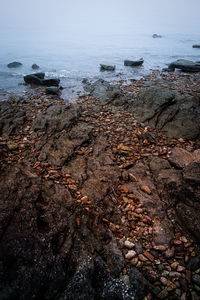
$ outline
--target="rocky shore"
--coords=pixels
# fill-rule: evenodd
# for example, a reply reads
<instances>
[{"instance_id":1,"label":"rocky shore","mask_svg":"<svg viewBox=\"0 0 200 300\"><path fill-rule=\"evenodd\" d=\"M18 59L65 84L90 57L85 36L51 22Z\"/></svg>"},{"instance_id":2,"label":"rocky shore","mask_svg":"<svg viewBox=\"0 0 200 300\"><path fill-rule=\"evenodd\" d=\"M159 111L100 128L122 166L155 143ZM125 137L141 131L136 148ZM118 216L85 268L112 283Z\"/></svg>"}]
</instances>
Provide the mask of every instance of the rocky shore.
<instances>
[{"instance_id":1,"label":"rocky shore","mask_svg":"<svg viewBox=\"0 0 200 300\"><path fill-rule=\"evenodd\" d=\"M190 299L195 300L200 298L200 218L200 74L164 73L157 71L139 80L131 80L128 86L121 82L110 84L102 80L92 83L85 80L85 95L80 97L76 104L67 104L57 96L46 95L44 88L38 88L38 93L34 95L14 96L7 101L0 103L0 234L0 299L56 299L60 300L103 299L112 300Z\"/></svg>"}]
</instances>

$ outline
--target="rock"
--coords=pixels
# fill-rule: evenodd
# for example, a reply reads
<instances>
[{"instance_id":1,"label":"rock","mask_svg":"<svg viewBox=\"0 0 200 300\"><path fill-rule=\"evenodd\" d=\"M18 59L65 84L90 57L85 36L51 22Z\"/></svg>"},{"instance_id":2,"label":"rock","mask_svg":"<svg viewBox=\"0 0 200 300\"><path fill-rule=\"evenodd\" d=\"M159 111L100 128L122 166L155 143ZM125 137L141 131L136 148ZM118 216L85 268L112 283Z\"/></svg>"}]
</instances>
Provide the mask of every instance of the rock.
<instances>
[{"instance_id":1,"label":"rock","mask_svg":"<svg viewBox=\"0 0 200 300\"><path fill-rule=\"evenodd\" d=\"M175 250L173 246L171 249L167 249L164 253L164 254L166 258L170 258L174 257Z\"/></svg>"},{"instance_id":2,"label":"rock","mask_svg":"<svg viewBox=\"0 0 200 300\"><path fill-rule=\"evenodd\" d=\"M191 257L187 265L187 269L191 271L196 271L199 267L200 269L200 256L196 256L198 257Z\"/></svg>"},{"instance_id":3,"label":"rock","mask_svg":"<svg viewBox=\"0 0 200 300\"><path fill-rule=\"evenodd\" d=\"M60 80L60 79L55 78L52 78L48 79L43 79L42 81L42 85L50 87L53 86L59 86Z\"/></svg>"},{"instance_id":4,"label":"rock","mask_svg":"<svg viewBox=\"0 0 200 300\"><path fill-rule=\"evenodd\" d=\"M55 95L59 96L61 93L59 88L57 87L53 87L55 86L51 87L47 87L46 89L46 93L49 94Z\"/></svg>"},{"instance_id":5,"label":"rock","mask_svg":"<svg viewBox=\"0 0 200 300\"><path fill-rule=\"evenodd\" d=\"M199 72L200 70L200 63L198 62L189 61L189 60L180 59L178 60L173 62L168 66L169 70L174 71L176 69L180 69L181 71L188 72Z\"/></svg>"},{"instance_id":6,"label":"rock","mask_svg":"<svg viewBox=\"0 0 200 300\"><path fill-rule=\"evenodd\" d=\"M42 80L44 79L45 75L45 73L33 73L35 74L31 74L24 76L24 80L27 84L31 84L42 85Z\"/></svg>"},{"instance_id":7,"label":"rock","mask_svg":"<svg viewBox=\"0 0 200 300\"><path fill-rule=\"evenodd\" d=\"M196 274L195 273L192 277L192 281L197 285L200 287L200 275Z\"/></svg>"},{"instance_id":8,"label":"rock","mask_svg":"<svg viewBox=\"0 0 200 300\"><path fill-rule=\"evenodd\" d=\"M125 103L125 101L123 97L123 94L119 88L113 85L110 85L110 83L102 79L100 79L98 80L92 84L88 83L86 83L84 87L87 92L89 92L95 97L99 98L100 101L104 103L111 103L114 105L121 105Z\"/></svg>"},{"instance_id":9,"label":"rock","mask_svg":"<svg viewBox=\"0 0 200 300\"><path fill-rule=\"evenodd\" d=\"M200 130L200 107L199 105L200 101L200 97L198 96L192 98L188 96L183 96L178 93L173 91L168 88L154 87L156 88L148 88L144 91L140 93L138 99L133 100L131 104L129 109L134 112L135 118L144 123L151 126L156 129L160 130L170 137L175 138L182 138L186 140L195 140L199 138Z\"/></svg>"},{"instance_id":10,"label":"rock","mask_svg":"<svg viewBox=\"0 0 200 300\"><path fill-rule=\"evenodd\" d=\"M40 68L39 67L37 64L33 64L32 67L32 69L36 70Z\"/></svg>"},{"instance_id":11,"label":"rock","mask_svg":"<svg viewBox=\"0 0 200 300\"><path fill-rule=\"evenodd\" d=\"M7 67L10 68L16 68L22 66L22 63L14 61L14 62L8 64Z\"/></svg>"},{"instance_id":12,"label":"rock","mask_svg":"<svg viewBox=\"0 0 200 300\"><path fill-rule=\"evenodd\" d=\"M168 279L164 277L160 277L161 284L162 283L165 287L167 285Z\"/></svg>"},{"instance_id":13,"label":"rock","mask_svg":"<svg viewBox=\"0 0 200 300\"><path fill-rule=\"evenodd\" d=\"M14 143L16 142L8 141L7 143L8 149L12 151L13 150L19 149L18 148L18 144Z\"/></svg>"},{"instance_id":14,"label":"rock","mask_svg":"<svg viewBox=\"0 0 200 300\"><path fill-rule=\"evenodd\" d=\"M124 244L125 247L129 249L135 248L133 247L136 245L128 240L126 240Z\"/></svg>"},{"instance_id":15,"label":"rock","mask_svg":"<svg viewBox=\"0 0 200 300\"><path fill-rule=\"evenodd\" d=\"M157 34L153 34L152 37L155 38L162 38L162 35Z\"/></svg>"},{"instance_id":16,"label":"rock","mask_svg":"<svg viewBox=\"0 0 200 300\"><path fill-rule=\"evenodd\" d=\"M191 47L195 48L200 48L200 45L198 44L196 44Z\"/></svg>"},{"instance_id":17,"label":"rock","mask_svg":"<svg viewBox=\"0 0 200 300\"><path fill-rule=\"evenodd\" d=\"M136 66L141 66L142 65L144 61L143 58L138 59L140 60L124 60L124 65L127 66L135 67Z\"/></svg>"},{"instance_id":18,"label":"rock","mask_svg":"<svg viewBox=\"0 0 200 300\"><path fill-rule=\"evenodd\" d=\"M44 79L45 75L45 73L33 73L35 74L31 74L24 76L24 81L28 84L33 84L38 85L51 87L52 86L59 86L60 80L56 78Z\"/></svg>"},{"instance_id":19,"label":"rock","mask_svg":"<svg viewBox=\"0 0 200 300\"><path fill-rule=\"evenodd\" d=\"M141 186L141 190L146 193L150 195L152 193L149 187L147 186Z\"/></svg>"},{"instance_id":20,"label":"rock","mask_svg":"<svg viewBox=\"0 0 200 300\"><path fill-rule=\"evenodd\" d=\"M174 166L178 168L183 168L189 164L193 162L194 162L194 158L193 154L181 148L174 147L176 148L173 148L168 160Z\"/></svg>"},{"instance_id":21,"label":"rock","mask_svg":"<svg viewBox=\"0 0 200 300\"><path fill-rule=\"evenodd\" d=\"M131 250L130 251L129 250L125 256L125 258L129 260L135 257L137 253L135 251Z\"/></svg>"},{"instance_id":22,"label":"rock","mask_svg":"<svg viewBox=\"0 0 200 300\"><path fill-rule=\"evenodd\" d=\"M116 67L115 65L111 64L102 63L101 65L100 63L100 71L114 71Z\"/></svg>"}]
</instances>

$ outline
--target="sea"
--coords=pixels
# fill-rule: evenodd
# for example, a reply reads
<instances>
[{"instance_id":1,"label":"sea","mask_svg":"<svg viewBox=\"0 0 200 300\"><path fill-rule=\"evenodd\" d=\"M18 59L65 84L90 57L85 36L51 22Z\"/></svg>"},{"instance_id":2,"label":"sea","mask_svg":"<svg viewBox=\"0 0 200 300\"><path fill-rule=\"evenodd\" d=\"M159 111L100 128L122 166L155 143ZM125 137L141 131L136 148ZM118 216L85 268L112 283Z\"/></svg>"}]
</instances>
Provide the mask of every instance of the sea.
<instances>
[{"instance_id":1,"label":"sea","mask_svg":"<svg viewBox=\"0 0 200 300\"><path fill-rule=\"evenodd\" d=\"M131 79L138 79L154 70L161 70L166 67L170 63L178 59L186 59L194 61L200 61L200 50L192 47L193 44L200 44L200 34L163 34L157 31L157 34L161 34L163 38L152 38L152 34L148 33L136 33L94 34L69 34L69 31L63 31L56 35L48 35L35 32L28 32L14 35L8 31L1 31L0 34L1 45L0 50L0 95L8 93L23 94L27 88L24 84L23 76L36 72L45 72L46 78L55 77L61 80L60 84L63 88L62 97L67 100L73 102L83 91L83 86L82 82L85 77L92 81L102 78L110 82L114 82L120 80L127 82ZM144 61L143 66L137 67L128 67L124 66L124 59L138 59L143 57ZM115 72L100 72L100 64L105 62L116 65ZM15 61L23 63L22 67L9 69L6 64ZM40 67L38 71L32 70L32 64L36 64Z\"/></svg>"}]
</instances>

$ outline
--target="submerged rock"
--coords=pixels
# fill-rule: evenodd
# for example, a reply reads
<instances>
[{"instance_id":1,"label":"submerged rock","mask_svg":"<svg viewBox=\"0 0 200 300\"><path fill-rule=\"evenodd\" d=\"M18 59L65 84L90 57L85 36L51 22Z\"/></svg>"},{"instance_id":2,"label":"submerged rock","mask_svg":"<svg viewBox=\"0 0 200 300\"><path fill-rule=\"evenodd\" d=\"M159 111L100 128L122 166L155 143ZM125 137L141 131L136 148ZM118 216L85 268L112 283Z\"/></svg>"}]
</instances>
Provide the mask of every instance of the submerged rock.
<instances>
[{"instance_id":1,"label":"submerged rock","mask_svg":"<svg viewBox=\"0 0 200 300\"><path fill-rule=\"evenodd\" d=\"M102 63L101 65L100 63L100 71L114 71L116 67L115 65L111 64Z\"/></svg>"},{"instance_id":2,"label":"submerged rock","mask_svg":"<svg viewBox=\"0 0 200 300\"><path fill-rule=\"evenodd\" d=\"M170 71L174 71L175 69L179 69L185 72L200 72L200 62L195 62L183 59L180 59L176 61L171 63L168 67L168 68Z\"/></svg>"},{"instance_id":3,"label":"submerged rock","mask_svg":"<svg viewBox=\"0 0 200 300\"><path fill-rule=\"evenodd\" d=\"M37 64L33 64L32 67L32 69L36 70L40 68L39 67Z\"/></svg>"},{"instance_id":4,"label":"submerged rock","mask_svg":"<svg viewBox=\"0 0 200 300\"><path fill-rule=\"evenodd\" d=\"M43 79L42 81L42 85L50 87L53 86L59 86L60 80L61 79L54 78L51 78L47 79Z\"/></svg>"},{"instance_id":5,"label":"submerged rock","mask_svg":"<svg viewBox=\"0 0 200 300\"><path fill-rule=\"evenodd\" d=\"M8 64L7 67L10 68L16 68L22 66L22 63L14 61L14 62Z\"/></svg>"}]
</instances>

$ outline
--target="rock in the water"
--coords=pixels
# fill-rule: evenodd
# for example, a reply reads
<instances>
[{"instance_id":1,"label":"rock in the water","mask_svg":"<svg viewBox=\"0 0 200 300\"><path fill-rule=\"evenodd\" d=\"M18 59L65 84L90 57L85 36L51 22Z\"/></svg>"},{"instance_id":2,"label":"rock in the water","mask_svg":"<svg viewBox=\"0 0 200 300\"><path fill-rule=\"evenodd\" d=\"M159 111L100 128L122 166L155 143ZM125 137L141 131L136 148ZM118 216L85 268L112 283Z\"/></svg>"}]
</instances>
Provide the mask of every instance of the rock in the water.
<instances>
[{"instance_id":1,"label":"rock in the water","mask_svg":"<svg viewBox=\"0 0 200 300\"><path fill-rule=\"evenodd\" d=\"M134 111L135 117L142 122L162 131L170 137L187 139L192 140L198 139L200 135L200 97L198 96L192 98L191 96L183 96L176 92L166 88L154 87L156 88L148 88L144 91L140 93L138 99L135 99L130 105L130 110Z\"/></svg>"},{"instance_id":2,"label":"rock in the water","mask_svg":"<svg viewBox=\"0 0 200 300\"><path fill-rule=\"evenodd\" d=\"M45 73L33 73L35 74L31 74L24 76L24 81L28 84L42 85L42 80L44 79L45 75Z\"/></svg>"},{"instance_id":3,"label":"rock in the water","mask_svg":"<svg viewBox=\"0 0 200 300\"><path fill-rule=\"evenodd\" d=\"M61 79L54 78L51 78L47 79L43 79L42 81L42 85L50 87L53 86L59 86L60 80Z\"/></svg>"},{"instance_id":4,"label":"rock in the water","mask_svg":"<svg viewBox=\"0 0 200 300\"><path fill-rule=\"evenodd\" d=\"M47 87L46 89L46 93L49 94L55 95L59 96L60 94L61 93L59 88L54 86L52 87Z\"/></svg>"},{"instance_id":5,"label":"rock in the water","mask_svg":"<svg viewBox=\"0 0 200 300\"><path fill-rule=\"evenodd\" d=\"M200 64L199 62L195 62L183 59L180 59L176 61L171 63L168 68L170 69L168 70L174 71L175 69L179 69L185 72L200 72Z\"/></svg>"},{"instance_id":6,"label":"rock in the water","mask_svg":"<svg viewBox=\"0 0 200 300\"><path fill-rule=\"evenodd\" d=\"M8 64L7 67L10 68L16 68L22 66L22 63L14 61L14 62Z\"/></svg>"},{"instance_id":7,"label":"rock in the water","mask_svg":"<svg viewBox=\"0 0 200 300\"><path fill-rule=\"evenodd\" d=\"M141 66L142 65L144 61L143 58L141 58L137 60L124 60L124 65L127 66L135 67L136 66Z\"/></svg>"},{"instance_id":8,"label":"rock in the water","mask_svg":"<svg viewBox=\"0 0 200 300\"><path fill-rule=\"evenodd\" d=\"M100 70L103 71L114 71L116 67L116 66L112 64L107 64L103 63L101 64L100 65Z\"/></svg>"},{"instance_id":9,"label":"rock in the water","mask_svg":"<svg viewBox=\"0 0 200 300\"><path fill-rule=\"evenodd\" d=\"M162 35L157 34L153 34L152 37L155 38L162 38Z\"/></svg>"},{"instance_id":10,"label":"rock in the water","mask_svg":"<svg viewBox=\"0 0 200 300\"><path fill-rule=\"evenodd\" d=\"M200 48L200 44L196 44L191 47L195 48Z\"/></svg>"},{"instance_id":11,"label":"rock in the water","mask_svg":"<svg viewBox=\"0 0 200 300\"><path fill-rule=\"evenodd\" d=\"M60 80L56 78L54 78L44 79L45 75L45 73L33 73L35 74L31 74L24 76L24 81L28 84L32 84L51 87L52 86L59 86Z\"/></svg>"},{"instance_id":12,"label":"rock in the water","mask_svg":"<svg viewBox=\"0 0 200 300\"><path fill-rule=\"evenodd\" d=\"M36 70L40 68L39 67L37 64L33 64L32 67L32 69Z\"/></svg>"}]
</instances>

